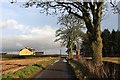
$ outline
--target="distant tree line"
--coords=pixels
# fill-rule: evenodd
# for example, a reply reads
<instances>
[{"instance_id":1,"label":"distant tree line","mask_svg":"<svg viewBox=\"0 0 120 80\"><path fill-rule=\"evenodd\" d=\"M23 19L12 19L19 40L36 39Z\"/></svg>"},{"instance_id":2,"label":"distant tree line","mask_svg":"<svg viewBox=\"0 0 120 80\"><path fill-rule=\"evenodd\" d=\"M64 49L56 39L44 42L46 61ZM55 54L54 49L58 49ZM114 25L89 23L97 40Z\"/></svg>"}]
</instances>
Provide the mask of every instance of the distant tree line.
<instances>
[{"instance_id":1,"label":"distant tree line","mask_svg":"<svg viewBox=\"0 0 120 80\"><path fill-rule=\"evenodd\" d=\"M101 34L103 45L102 52L103 56L120 56L120 31L119 30L115 31L114 28L111 33L108 29L105 29ZM92 50L90 36L89 38L87 33L86 35L83 39L82 47L81 51L82 51L84 56L92 56L93 51Z\"/></svg>"}]
</instances>

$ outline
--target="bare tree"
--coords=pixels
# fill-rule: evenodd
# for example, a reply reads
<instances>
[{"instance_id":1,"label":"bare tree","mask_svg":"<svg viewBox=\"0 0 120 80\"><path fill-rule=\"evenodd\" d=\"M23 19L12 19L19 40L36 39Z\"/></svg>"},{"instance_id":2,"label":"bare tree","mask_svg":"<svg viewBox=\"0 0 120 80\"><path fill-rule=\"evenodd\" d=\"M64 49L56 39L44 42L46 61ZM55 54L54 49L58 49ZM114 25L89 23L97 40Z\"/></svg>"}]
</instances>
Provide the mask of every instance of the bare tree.
<instances>
[{"instance_id":1,"label":"bare tree","mask_svg":"<svg viewBox=\"0 0 120 80\"><path fill-rule=\"evenodd\" d=\"M81 44L78 44L79 40L83 37L81 36L84 36L84 32L82 30L84 27L85 29L84 24L83 20L82 20L79 18L75 16L71 15L65 15L61 17L59 17L59 23L62 27L56 31L56 35L57 39L54 41L60 41L63 46L67 46L65 47L69 50L67 50L69 60L70 59L74 58L73 57L73 47L75 52L76 50L76 46Z\"/></svg>"}]
</instances>

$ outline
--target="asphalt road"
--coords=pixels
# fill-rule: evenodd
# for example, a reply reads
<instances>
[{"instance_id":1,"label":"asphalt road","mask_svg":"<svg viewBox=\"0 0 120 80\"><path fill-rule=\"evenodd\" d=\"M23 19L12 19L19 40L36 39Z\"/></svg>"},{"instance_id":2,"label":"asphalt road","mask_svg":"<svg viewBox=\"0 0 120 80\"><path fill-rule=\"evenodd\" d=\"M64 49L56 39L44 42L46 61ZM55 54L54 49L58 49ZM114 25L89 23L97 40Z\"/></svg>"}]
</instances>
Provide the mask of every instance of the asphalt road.
<instances>
[{"instance_id":1,"label":"asphalt road","mask_svg":"<svg viewBox=\"0 0 120 80\"><path fill-rule=\"evenodd\" d=\"M64 58L62 58L58 61L57 61L46 68L36 76L35 76L34 80L77 80L74 72L72 68L71 67Z\"/></svg>"}]
</instances>

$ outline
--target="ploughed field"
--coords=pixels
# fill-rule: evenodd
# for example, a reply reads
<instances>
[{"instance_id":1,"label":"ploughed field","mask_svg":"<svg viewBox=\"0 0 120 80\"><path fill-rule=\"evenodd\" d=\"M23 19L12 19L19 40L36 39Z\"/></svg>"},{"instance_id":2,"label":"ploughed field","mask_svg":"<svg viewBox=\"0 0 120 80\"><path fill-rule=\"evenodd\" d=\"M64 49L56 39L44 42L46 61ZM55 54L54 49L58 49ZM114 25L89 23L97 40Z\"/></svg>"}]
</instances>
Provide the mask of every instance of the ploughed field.
<instances>
[{"instance_id":1,"label":"ploughed field","mask_svg":"<svg viewBox=\"0 0 120 80\"><path fill-rule=\"evenodd\" d=\"M1 69L0 72L2 72L2 76L3 75L9 72L14 72L18 71L18 70L26 67L33 64L39 63L43 61L49 61L55 58L51 57L43 57L41 58L33 58L19 59L10 59L2 58L2 60L0 62L1 63L0 66L2 66L2 69L1 67L2 71Z\"/></svg>"}]
</instances>

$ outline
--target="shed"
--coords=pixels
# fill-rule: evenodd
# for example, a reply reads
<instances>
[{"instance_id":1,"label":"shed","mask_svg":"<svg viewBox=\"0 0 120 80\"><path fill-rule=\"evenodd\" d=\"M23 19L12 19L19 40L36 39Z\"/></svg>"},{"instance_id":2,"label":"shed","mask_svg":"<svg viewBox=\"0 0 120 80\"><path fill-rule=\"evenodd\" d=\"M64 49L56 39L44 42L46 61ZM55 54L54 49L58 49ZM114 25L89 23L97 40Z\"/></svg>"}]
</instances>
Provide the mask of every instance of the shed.
<instances>
[{"instance_id":1,"label":"shed","mask_svg":"<svg viewBox=\"0 0 120 80\"><path fill-rule=\"evenodd\" d=\"M43 52L35 52L35 55L43 55L45 53Z\"/></svg>"}]
</instances>

